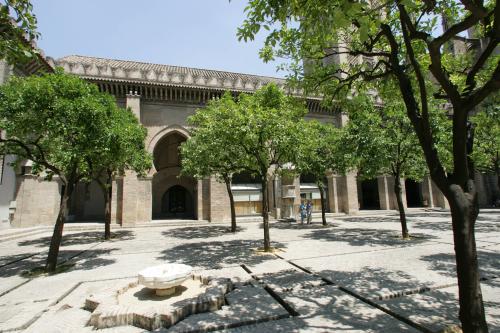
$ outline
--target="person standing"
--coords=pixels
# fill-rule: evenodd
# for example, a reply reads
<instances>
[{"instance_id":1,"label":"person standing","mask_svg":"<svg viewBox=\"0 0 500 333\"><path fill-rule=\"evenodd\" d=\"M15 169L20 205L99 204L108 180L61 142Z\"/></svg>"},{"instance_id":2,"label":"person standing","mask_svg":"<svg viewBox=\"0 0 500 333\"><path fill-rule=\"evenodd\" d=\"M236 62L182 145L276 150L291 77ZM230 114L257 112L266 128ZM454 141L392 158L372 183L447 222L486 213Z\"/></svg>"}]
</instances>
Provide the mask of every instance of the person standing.
<instances>
[{"instance_id":1,"label":"person standing","mask_svg":"<svg viewBox=\"0 0 500 333\"><path fill-rule=\"evenodd\" d=\"M306 219L307 215L307 209L306 205L304 201L302 201L299 207L299 211L301 218L301 224L303 224L305 219Z\"/></svg>"},{"instance_id":2,"label":"person standing","mask_svg":"<svg viewBox=\"0 0 500 333\"><path fill-rule=\"evenodd\" d=\"M312 221L312 208L313 206L311 200L308 200L306 206L307 220L307 224L310 224Z\"/></svg>"}]
</instances>

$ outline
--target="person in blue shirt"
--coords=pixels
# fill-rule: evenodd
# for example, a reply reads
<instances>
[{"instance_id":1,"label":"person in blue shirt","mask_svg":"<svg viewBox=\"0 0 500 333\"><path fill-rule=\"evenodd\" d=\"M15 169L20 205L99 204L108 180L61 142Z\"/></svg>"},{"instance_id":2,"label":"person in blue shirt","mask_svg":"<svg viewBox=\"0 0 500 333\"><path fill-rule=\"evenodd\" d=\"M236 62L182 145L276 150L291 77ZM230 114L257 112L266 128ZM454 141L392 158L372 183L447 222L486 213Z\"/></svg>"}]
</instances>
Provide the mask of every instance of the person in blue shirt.
<instances>
[{"instance_id":1,"label":"person in blue shirt","mask_svg":"<svg viewBox=\"0 0 500 333\"><path fill-rule=\"evenodd\" d=\"M312 200L308 200L306 205L307 223L308 224L310 224L312 221L312 209L313 205L311 201Z\"/></svg>"},{"instance_id":2,"label":"person in blue shirt","mask_svg":"<svg viewBox=\"0 0 500 333\"><path fill-rule=\"evenodd\" d=\"M303 224L305 219L306 219L307 215L307 209L306 205L304 201L302 201L299 207L299 211L301 218L301 224Z\"/></svg>"}]
</instances>

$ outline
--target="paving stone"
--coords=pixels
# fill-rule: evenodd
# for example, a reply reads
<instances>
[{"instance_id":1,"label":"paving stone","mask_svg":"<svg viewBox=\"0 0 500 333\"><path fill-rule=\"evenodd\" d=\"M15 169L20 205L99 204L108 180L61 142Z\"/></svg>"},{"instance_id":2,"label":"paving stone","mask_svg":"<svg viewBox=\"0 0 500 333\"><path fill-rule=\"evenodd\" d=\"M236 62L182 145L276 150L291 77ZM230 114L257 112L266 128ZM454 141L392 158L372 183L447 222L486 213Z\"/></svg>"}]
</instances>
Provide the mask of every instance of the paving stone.
<instances>
[{"instance_id":1,"label":"paving stone","mask_svg":"<svg viewBox=\"0 0 500 333\"><path fill-rule=\"evenodd\" d=\"M91 313L87 311L78 308L74 308L67 306L59 306L59 309L52 309L46 312L36 321L25 330L25 333L57 333L78 332L86 326L90 318Z\"/></svg>"},{"instance_id":2,"label":"paving stone","mask_svg":"<svg viewBox=\"0 0 500 333\"><path fill-rule=\"evenodd\" d=\"M37 316L41 315L49 305L49 301L40 301L36 302L23 302L17 303L13 302L0 305L0 332L6 331L23 329L27 327L37 318Z\"/></svg>"},{"instance_id":3,"label":"paving stone","mask_svg":"<svg viewBox=\"0 0 500 333\"><path fill-rule=\"evenodd\" d=\"M261 256L266 259L261 262L254 264L246 265L251 270L252 274L258 275L266 273L276 273L281 271L298 270L294 266L287 262L281 259L277 259L274 255L268 254L261 254Z\"/></svg>"},{"instance_id":4,"label":"paving stone","mask_svg":"<svg viewBox=\"0 0 500 333\"><path fill-rule=\"evenodd\" d=\"M341 291L335 286L322 286L317 288L296 290L284 293L279 293L283 300L292 306L300 315L298 318L303 322L305 327L313 332L337 331L348 332L418 332L418 331L387 314Z\"/></svg>"},{"instance_id":5,"label":"paving stone","mask_svg":"<svg viewBox=\"0 0 500 333\"><path fill-rule=\"evenodd\" d=\"M320 286L327 283L320 278L302 271L292 270L287 270L276 273L269 273L258 275L259 283L266 285L275 291L281 291L281 292L305 288L310 288Z\"/></svg>"},{"instance_id":6,"label":"paving stone","mask_svg":"<svg viewBox=\"0 0 500 333\"><path fill-rule=\"evenodd\" d=\"M458 316L459 309L458 302L458 287L454 286L452 287L435 290L419 294L376 302L384 307L417 323L433 331L438 331L452 325L459 325L460 323ZM500 287L500 279L482 282L481 288L483 293L483 299L485 307L486 319L489 326L490 332L500 332Z\"/></svg>"},{"instance_id":7,"label":"paving stone","mask_svg":"<svg viewBox=\"0 0 500 333\"><path fill-rule=\"evenodd\" d=\"M102 286L113 285L116 281L106 279L134 277L144 267L171 262L192 262L197 270L208 270L212 276L238 278L240 286L251 281L250 276L239 265L244 264L260 276L269 273L279 273L291 269L286 262L273 256L256 254L253 249L262 245L261 223L246 223L237 234L225 233L221 225L173 227L167 225L116 230L125 232L120 237L110 242L96 242L101 230L95 231L93 236L88 233L73 231L61 247L61 259L80 254L72 260L76 265L68 271L52 276L41 276L25 284L26 279L20 276L21 271L43 263L51 232L0 242L0 265L35 254L34 256L0 268L0 294L7 293L0 297L0 327L23 325L44 311L52 309L48 306L58 300L78 308L89 285L79 284L86 281L101 280ZM456 282L452 236L449 213L445 211L434 212L410 211L408 212L410 233L419 237L408 242L398 238L400 226L395 212L385 212L372 216L366 215L334 217L335 226L328 228L292 228L284 224L271 224L272 245L284 249L278 254L316 272L356 292L376 299L427 286L437 287ZM500 210L482 211L476 230L481 271L484 277L500 276L500 223ZM336 326L355 332L356 328L338 320L332 324L335 313L313 313L307 318L297 317L241 327L242 330L258 332L278 331L285 327L282 331L339 331ZM500 318L492 309L499 308L496 300L500 298L500 281L482 287L488 318ZM278 291L288 290L294 282L284 280L266 282ZM385 317L377 315L369 320L376 331L378 321L383 323ZM286 295L310 289L292 288ZM88 327L81 327L82 332L88 332ZM346 313L344 321L350 320ZM307 280L305 276L298 282ZM11 288L20 287L8 292Z\"/></svg>"},{"instance_id":8,"label":"paving stone","mask_svg":"<svg viewBox=\"0 0 500 333\"><path fill-rule=\"evenodd\" d=\"M249 285L236 289L225 296L229 304L217 311L204 313L190 316L169 329L168 332L184 333L194 331L207 331L216 329L220 329L266 321L275 320L289 316L288 312L262 288Z\"/></svg>"}]
</instances>

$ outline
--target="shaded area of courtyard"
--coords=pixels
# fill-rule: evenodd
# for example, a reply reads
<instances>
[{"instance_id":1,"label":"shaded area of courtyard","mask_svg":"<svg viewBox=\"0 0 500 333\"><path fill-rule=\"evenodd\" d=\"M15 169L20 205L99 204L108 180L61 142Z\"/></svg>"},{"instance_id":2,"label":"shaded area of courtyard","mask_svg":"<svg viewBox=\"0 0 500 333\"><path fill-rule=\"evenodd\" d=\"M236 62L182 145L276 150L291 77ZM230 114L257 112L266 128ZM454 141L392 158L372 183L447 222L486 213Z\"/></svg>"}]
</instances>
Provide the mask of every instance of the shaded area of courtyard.
<instances>
[{"instance_id":1,"label":"shaded area of courtyard","mask_svg":"<svg viewBox=\"0 0 500 333\"><path fill-rule=\"evenodd\" d=\"M68 268L57 275L32 277L25 272L43 264L50 239L50 229L41 234L0 242L0 330L62 332L73 331L90 332L91 328L84 325L89 314L81 309L87 296L134 278L138 271L149 266L167 262L191 264L197 272L218 277L229 277L241 288L255 292L255 297L239 301L213 313L188 317L178 326L197 331L209 324L220 329L231 322L231 332L317 332L332 331L355 332L434 332L459 322L454 256L449 214L443 211L433 212L414 210L409 213L410 240L401 239L399 222L395 213L389 212L382 215L336 217L324 228L317 219L311 226L277 221L271 225L272 245L280 250L274 254L263 254L255 249L262 246L262 229L259 223L241 223L236 234L228 231L228 225L223 224L195 227L149 227L130 229L116 229L110 242L103 242L101 230L74 231L66 233L61 247L60 262ZM481 213L476 230L484 299L491 332L500 332L500 210L489 210ZM145 332L134 327L116 327L113 332ZM289 309L270 296L269 291L283 301Z\"/></svg>"}]
</instances>

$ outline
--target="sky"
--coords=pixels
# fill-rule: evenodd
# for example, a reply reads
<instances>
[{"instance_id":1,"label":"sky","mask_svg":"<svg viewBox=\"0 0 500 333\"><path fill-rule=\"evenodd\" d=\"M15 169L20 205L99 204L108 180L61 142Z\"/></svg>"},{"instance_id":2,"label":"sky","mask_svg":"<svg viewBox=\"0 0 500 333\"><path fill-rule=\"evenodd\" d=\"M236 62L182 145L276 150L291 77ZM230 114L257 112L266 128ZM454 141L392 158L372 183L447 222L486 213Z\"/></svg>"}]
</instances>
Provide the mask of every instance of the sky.
<instances>
[{"instance_id":1,"label":"sky","mask_svg":"<svg viewBox=\"0 0 500 333\"><path fill-rule=\"evenodd\" d=\"M35 14L38 20L38 31L41 35L37 43L47 56L58 58L68 55L79 55L118 59L209 69L221 70L267 76L284 77L286 73L276 71L276 63L264 64L258 56L258 50L263 44L264 35L259 35L254 42L238 42L236 35L237 27L241 25L245 17L244 10L248 0L78 0L32 0Z\"/></svg>"}]
</instances>

